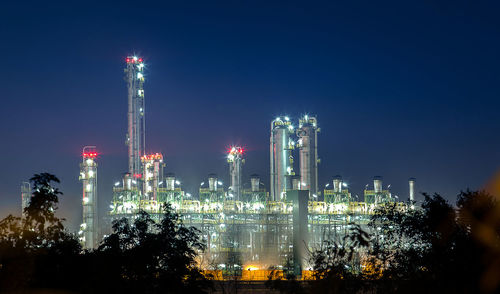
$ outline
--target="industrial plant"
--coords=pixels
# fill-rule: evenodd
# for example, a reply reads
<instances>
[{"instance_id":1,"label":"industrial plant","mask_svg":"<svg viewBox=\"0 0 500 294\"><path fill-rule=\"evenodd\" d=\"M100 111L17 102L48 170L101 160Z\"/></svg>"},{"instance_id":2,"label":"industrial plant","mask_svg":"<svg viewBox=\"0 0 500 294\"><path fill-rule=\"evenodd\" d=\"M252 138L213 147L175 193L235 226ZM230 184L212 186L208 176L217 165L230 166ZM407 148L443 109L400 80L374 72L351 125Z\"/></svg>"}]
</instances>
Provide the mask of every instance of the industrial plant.
<instances>
[{"instance_id":1,"label":"industrial plant","mask_svg":"<svg viewBox=\"0 0 500 294\"><path fill-rule=\"evenodd\" d=\"M320 247L324 240L336 238L348 232L352 224L365 225L377 207L386 203L393 203L403 209L411 209L415 199L415 179L409 179L409 202L399 202L389 189L383 189L382 177L373 177L373 186L366 185L363 199L354 198L340 175L332 178L323 190L318 184L318 136L320 129L317 116L303 115L298 120L287 116L279 116L270 122L270 133L269 166L270 185L266 189L259 175L248 175L249 183L245 183L245 149L240 146L231 146L227 151L227 163L230 182L226 190L216 174L210 174L201 181L197 196L186 193L173 173L164 173L165 159L162 153L145 154L145 123L144 60L136 56L128 56L125 69L128 93L128 124L126 142L128 149L128 170L119 182L103 184L112 188L112 199L108 207L97 207L97 187L98 149L94 146L83 147L80 175L82 194L83 219L78 234L84 249L96 248L103 237L110 232L112 221L124 217L132 220L142 209L159 220L166 205L170 205L180 216L186 225L198 228L207 247L200 255L199 261L202 268L227 273L238 273L245 275L248 270L282 269L289 264L298 275L308 270L307 252ZM23 208L30 191L29 183L22 183ZM107 211L106 218L98 220L98 208Z\"/></svg>"}]
</instances>

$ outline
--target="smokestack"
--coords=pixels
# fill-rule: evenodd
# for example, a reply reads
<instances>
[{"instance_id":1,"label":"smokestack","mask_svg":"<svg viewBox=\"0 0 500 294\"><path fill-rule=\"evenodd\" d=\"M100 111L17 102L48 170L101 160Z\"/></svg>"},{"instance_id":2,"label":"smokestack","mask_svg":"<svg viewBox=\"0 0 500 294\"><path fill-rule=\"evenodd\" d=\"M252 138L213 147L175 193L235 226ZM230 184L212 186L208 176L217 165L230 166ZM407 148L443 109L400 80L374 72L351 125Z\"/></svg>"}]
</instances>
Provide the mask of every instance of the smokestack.
<instances>
[{"instance_id":1,"label":"smokestack","mask_svg":"<svg viewBox=\"0 0 500 294\"><path fill-rule=\"evenodd\" d=\"M373 180L374 184L374 192L377 193L381 193L382 191L382 177L378 176L375 176Z\"/></svg>"},{"instance_id":2,"label":"smokestack","mask_svg":"<svg viewBox=\"0 0 500 294\"><path fill-rule=\"evenodd\" d=\"M342 177L339 175L338 175L334 177L333 182L333 191L337 193L340 193L342 190Z\"/></svg>"},{"instance_id":3,"label":"smokestack","mask_svg":"<svg viewBox=\"0 0 500 294\"><path fill-rule=\"evenodd\" d=\"M257 174L253 174L252 176L251 174L251 191L254 192L258 192L260 189L260 178Z\"/></svg>"},{"instance_id":4,"label":"smokestack","mask_svg":"<svg viewBox=\"0 0 500 294\"><path fill-rule=\"evenodd\" d=\"M166 176L165 180L166 182L166 189L169 191L174 191L175 189L175 174L173 173L168 173Z\"/></svg>"},{"instance_id":5,"label":"smokestack","mask_svg":"<svg viewBox=\"0 0 500 294\"><path fill-rule=\"evenodd\" d=\"M414 192L416 179L414 178L410 178L409 181L409 200L412 202L416 201L415 200L415 196Z\"/></svg>"},{"instance_id":6,"label":"smokestack","mask_svg":"<svg viewBox=\"0 0 500 294\"><path fill-rule=\"evenodd\" d=\"M218 191L217 190L217 175L215 174L209 174L208 177L209 187L209 191L214 192Z\"/></svg>"}]
</instances>

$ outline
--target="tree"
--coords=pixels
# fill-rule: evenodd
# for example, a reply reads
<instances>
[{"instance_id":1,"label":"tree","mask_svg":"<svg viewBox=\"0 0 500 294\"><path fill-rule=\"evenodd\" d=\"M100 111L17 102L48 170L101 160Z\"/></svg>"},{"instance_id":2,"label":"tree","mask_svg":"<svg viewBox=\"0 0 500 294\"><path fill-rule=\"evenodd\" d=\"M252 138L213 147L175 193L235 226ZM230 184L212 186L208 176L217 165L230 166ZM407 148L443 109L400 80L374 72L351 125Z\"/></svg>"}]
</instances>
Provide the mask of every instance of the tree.
<instances>
[{"instance_id":1,"label":"tree","mask_svg":"<svg viewBox=\"0 0 500 294\"><path fill-rule=\"evenodd\" d=\"M75 284L72 274L73 261L77 259L81 248L75 236L65 231L62 223L64 219L56 218L55 211L57 210L58 196L63 194L51 184L60 182L56 177L48 173L35 174L31 180L33 188L33 193L29 206L24 209L23 217L17 217L10 215L0 221L0 291L16 291L25 288L65 288Z\"/></svg>"},{"instance_id":2,"label":"tree","mask_svg":"<svg viewBox=\"0 0 500 294\"><path fill-rule=\"evenodd\" d=\"M126 218L118 220L113 223L113 233L105 238L95 253L94 259L95 263L93 267L98 271L94 277L103 279L99 285L105 285L109 291L125 293L192 293L196 292L201 293L210 288L211 284L203 275L196 265L195 259L198 252L205 249L205 245L201 243L198 230L192 227L188 228L184 226L178 215L174 212L170 206L165 206L164 214L159 223L155 222L148 213L141 211L132 224Z\"/></svg>"}]
</instances>

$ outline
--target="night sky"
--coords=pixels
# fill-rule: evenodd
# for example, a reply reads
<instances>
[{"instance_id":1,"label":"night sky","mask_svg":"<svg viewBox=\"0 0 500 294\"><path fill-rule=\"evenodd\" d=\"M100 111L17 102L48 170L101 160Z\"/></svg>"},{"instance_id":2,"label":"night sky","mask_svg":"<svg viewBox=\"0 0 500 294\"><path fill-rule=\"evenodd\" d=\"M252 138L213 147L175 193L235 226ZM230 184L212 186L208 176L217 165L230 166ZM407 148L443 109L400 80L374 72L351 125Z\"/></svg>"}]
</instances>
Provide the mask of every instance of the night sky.
<instances>
[{"instance_id":1,"label":"night sky","mask_svg":"<svg viewBox=\"0 0 500 294\"><path fill-rule=\"evenodd\" d=\"M142 1L109 3L82 1L56 3L49 1L3 3L0 10L1 102L0 129L1 139L0 216L20 212L20 183L36 173L47 171L60 177L62 192L60 215L66 217L71 229L81 222L81 186L78 180L82 146L96 144L100 153L98 174L101 214L107 208L113 183L127 170L127 149L125 145L127 100L123 69L127 54L136 53L146 60L146 143L148 152L163 152L167 166L166 172L175 172L187 191L194 194L208 173L217 173L225 184L230 180L224 152L230 144L241 144L247 149L244 182L254 173L261 175L267 187L269 183L269 122L278 115L288 115L294 120L306 113L317 116L319 125L320 188L339 173L347 181L353 194L362 195L363 188L376 175L384 176L384 186L391 184L393 193L407 200L409 176L417 178L417 191L437 192L454 202L460 190L482 188L500 168L500 82L500 11L496 1L428 1L298 1L166 1L161 5Z\"/></svg>"}]
</instances>

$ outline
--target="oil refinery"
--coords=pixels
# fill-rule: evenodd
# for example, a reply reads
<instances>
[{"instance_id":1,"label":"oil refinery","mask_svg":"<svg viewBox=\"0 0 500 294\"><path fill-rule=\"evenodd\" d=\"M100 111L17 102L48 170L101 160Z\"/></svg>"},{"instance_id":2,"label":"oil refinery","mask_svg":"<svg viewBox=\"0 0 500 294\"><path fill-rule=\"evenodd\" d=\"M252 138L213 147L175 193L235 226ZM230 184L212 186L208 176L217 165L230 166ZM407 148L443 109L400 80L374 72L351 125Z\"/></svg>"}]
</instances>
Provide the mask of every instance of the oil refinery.
<instances>
[{"instance_id":1,"label":"oil refinery","mask_svg":"<svg viewBox=\"0 0 500 294\"><path fill-rule=\"evenodd\" d=\"M363 199L354 198L340 175L333 177L323 190L318 184L318 147L319 122L316 116L304 115L297 120L287 116L279 116L270 122L269 189L264 186L259 175L253 174L248 177L249 181L245 183L245 149L240 146L231 146L227 151L226 161L230 182L226 190L216 174L210 174L201 181L197 196L186 193L173 173L164 173L165 159L162 153L145 154L145 123L144 60L136 56L130 56L125 59L126 66L125 70L128 94L128 124L126 142L128 149L128 170L119 182L103 184L112 188L112 199L109 207L97 208L97 171L99 158L97 146L83 147L80 175L82 190L83 220L78 233L82 244L86 249L96 248L103 237L110 232L112 221L124 217L131 219L142 209L157 219L161 217L164 205L169 204L181 217L185 225L198 228L207 247L200 255L200 265L207 270L216 270L226 273L241 273L247 270L281 269L289 263L299 275L310 267L307 262L307 252L321 246L324 240L337 238L345 234L353 224L366 225L370 216L378 206L387 203L394 203L404 209L412 208L405 202L399 202L387 187L384 191L382 177L374 177L373 184L365 187ZM416 180L409 178L409 200L414 201ZM23 207L29 194L29 184L22 183ZM108 211L104 220L98 220L98 209Z\"/></svg>"}]
</instances>

